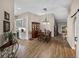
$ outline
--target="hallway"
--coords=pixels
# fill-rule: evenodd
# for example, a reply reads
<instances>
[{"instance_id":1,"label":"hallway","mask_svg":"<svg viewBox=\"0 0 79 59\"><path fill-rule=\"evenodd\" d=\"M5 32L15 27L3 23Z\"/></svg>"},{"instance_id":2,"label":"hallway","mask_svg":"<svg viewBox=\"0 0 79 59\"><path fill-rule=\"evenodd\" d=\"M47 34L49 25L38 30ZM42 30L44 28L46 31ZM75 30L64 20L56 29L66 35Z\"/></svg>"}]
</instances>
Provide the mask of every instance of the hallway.
<instances>
[{"instance_id":1,"label":"hallway","mask_svg":"<svg viewBox=\"0 0 79 59\"><path fill-rule=\"evenodd\" d=\"M65 39L61 39L63 38L59 36L57 37L52 38L52 40L51 41L47 43L45 42L41 42L37 40L26 40L28 41L22 40L18 40L19 44L20 44L19 49L17 54L18 56L16 57L20 57L23 58L21 57L28 58L26 57L31 58L62 58L60 57L68 58L73 57L71 58L76 57L76 51L72 49L71 49L69 45Z\"/></svg>"}]
</instances>

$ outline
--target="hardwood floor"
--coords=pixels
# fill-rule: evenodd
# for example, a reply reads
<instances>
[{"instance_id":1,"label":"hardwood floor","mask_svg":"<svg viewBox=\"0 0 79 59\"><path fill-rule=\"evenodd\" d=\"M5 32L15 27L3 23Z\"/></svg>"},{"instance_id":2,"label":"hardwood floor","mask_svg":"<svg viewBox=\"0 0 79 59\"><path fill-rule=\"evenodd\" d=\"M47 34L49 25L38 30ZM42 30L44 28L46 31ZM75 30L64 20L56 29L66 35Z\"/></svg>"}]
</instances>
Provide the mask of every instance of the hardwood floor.
<instances>
[{"instance_id":1,"label":"hardwood floor","mask_svg":"<svg viewBox=\"0 0 79 59\"><path fill-rule=\"evenodd\" d=\"M46 43L47 42L41 42L35 39L36 40L18 40L19 44L20 44L19 48L18 53L17 52L18 57L27 58L65 58L76 57L76 51L70 48L70 47L65 39L64 40L60 37L54 37L56 38L52 38L50 42Z\"/></svg>"}]
</instances>

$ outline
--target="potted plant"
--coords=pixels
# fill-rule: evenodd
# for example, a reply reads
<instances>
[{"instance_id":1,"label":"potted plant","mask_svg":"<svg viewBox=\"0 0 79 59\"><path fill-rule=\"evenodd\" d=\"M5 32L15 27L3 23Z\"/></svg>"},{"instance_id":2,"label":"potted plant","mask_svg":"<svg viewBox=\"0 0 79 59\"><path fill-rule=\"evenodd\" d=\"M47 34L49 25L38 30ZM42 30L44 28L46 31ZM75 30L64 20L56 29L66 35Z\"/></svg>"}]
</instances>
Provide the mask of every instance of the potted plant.
<instances>
[{"instance_id":1,"label":"potted plant","mask_svg":"<svg viewBox=\"0 0 79 59\"><path fill-rule=\"evenodd\" d=\"M13 42L14 37L14 33L10 32L5 32L7 33L4 33L5 38L9 40L10 44L14 43Z\"/></svg>"}]
</instances>

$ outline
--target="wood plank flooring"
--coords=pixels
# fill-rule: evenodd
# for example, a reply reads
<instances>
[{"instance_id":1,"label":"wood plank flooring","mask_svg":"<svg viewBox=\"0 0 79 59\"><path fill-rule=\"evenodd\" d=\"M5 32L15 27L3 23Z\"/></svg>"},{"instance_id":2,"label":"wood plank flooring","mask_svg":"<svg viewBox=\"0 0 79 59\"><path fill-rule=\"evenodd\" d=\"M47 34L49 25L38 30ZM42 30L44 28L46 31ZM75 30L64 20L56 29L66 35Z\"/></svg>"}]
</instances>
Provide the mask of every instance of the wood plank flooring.
<instances>
[{"instance_id":1,"label":"wood plank flooring","mask_svg":"<svg viewBox=\"0 0 79 59\"><path fill-rule=\"evenodd\" d=\"M70 48L70 47L65 39L64 40L60 37L54 37L56 38L52 38L50 42L46 43L47 42L41 42L36 39L34 40L18 40L19 44L20 44L19 49L17 55L17 57L22 58L68 58L72 57L75 58L76 56L76 51Z\"/></svg>"}]
</instances>

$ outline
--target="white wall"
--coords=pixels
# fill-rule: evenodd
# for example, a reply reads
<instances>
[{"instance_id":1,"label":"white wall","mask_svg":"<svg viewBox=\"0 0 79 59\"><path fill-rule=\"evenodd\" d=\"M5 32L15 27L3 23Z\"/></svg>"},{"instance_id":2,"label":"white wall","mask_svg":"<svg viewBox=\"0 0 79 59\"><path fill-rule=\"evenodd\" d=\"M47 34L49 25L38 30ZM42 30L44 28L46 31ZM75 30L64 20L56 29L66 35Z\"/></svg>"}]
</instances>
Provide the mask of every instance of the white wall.
<instances>
[{"instance_id":1,"label":"white wall","mask_svg":"<svg viewBox=\"0 0 79 59\"><path fill-rule=\"evenodd\" d=\"M75 25L75 37L77 37L76 48L76 55L79 59L79 11L76 16Z\"/></svg>"},{"instance_id":2,"label":"white wall","mask_svg":"<svg viewBox=\"0 0 79 59\"><path fill-rule=\"evenodd\" d=\"M25 39L28 39L28 14L26 13L24 13L15 17L16 19L16 20L21 19L26 20L25 24L26 22L26 29L25 27L26 32L25 30L26 35ZM19 36L24 36L22 35L21 35ZM20 33L21 33L21 32L20 31Z\"/></svg>"},{"instance_id":3,"label":"white wall","mask_svg":"<svg viewBox=\"0 0 79 59\"><path fill-rule=\"evenodd\" d=\"M58 24L58 31L61 35L62 33L62 26L66 25L65 26L68 24L65 22L61 22L59 23Z\"/></svg>"},{"instance_id":4,"label":"white wall","mask_svg":"<svg viewBox=\"0 0 79 59\"><path fill-rule=\"evenodd\" d=\"M0 0L0 35L3 34L3 22L5 19L4 19L4 11L8 12L10 14L10 28L12 31L13 25L12 24L14 23L14 0ZM3 43L4 41L2 41L1 37L0 37L0 46L5 43ZM10 50L11 48L9 47L9 49L7 51L9 52L9 51L12 51ZM14 32L14 29L13 29L13 32ZM7 55L4 56L7 57ZM0 57L2 56L0 55ZM1 54L1 53L0 53Z\"/></svg>"},{"instance_id":5,"label":"white wall","mask_svg":"<svg viewBox=\"0 0 79 59\"><path fill-rule=\"evenodd\" d=\"M14 0L0 0L0 34L4 33L3 32L3 20L5 20L4 17L4 11L7 11L10 15L10 19L11 25L10 23L11 27L10 25L11 29L10 27L11 31L13 27L12 23L13 25L14 21Z\"/></svg>"},{"instance_id":6,"label":"white wall","mask_svg":"<svg viewBox=\"0 0 79 59\"><path fill-rule=\"evenodd\" d=\"M3 34L3 21L5 20L4 17L4 11L8 12L10 15L10 28L12 31L13 25L12 25L14 22L14 0L0 0L0 35ZM2 39L0 39L0 46L2 42ZM14 28L13 31L14 33ZM0 38L1 38L1 37L0 36Z\"/></svg>"},{"instance_id":7,"label":"white wall","mask_svg":"<svg viewBox=\"0 0 79 59\"><path fill-rule=\"evenodd\" d=\"M71 17L77 10L79 7L79 0L73 0L70 10L70 11L67 21L67 40L69 43L72 49L73 48L74 50L75 46L75 40L74 42L75 33L74 20L74 16L72 19Z\"/></svg>"}]
</instances>

